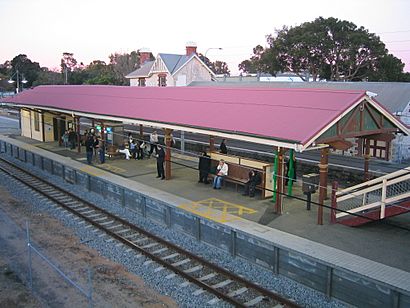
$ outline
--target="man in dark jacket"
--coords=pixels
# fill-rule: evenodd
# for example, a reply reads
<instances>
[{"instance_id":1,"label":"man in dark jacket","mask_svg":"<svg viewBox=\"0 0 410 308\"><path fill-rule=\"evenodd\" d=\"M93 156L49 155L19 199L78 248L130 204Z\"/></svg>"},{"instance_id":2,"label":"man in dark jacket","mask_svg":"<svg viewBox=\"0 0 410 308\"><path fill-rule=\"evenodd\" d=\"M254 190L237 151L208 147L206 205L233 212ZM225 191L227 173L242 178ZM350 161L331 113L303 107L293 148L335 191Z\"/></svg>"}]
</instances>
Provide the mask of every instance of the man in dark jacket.
<instances>
[{"instance_id":1,"label":"man in dark jacket","mask_svg":"<svg viewBox=\"0 0 410 308\"><path fill-rule=\"evenodd\" d=\"M256 186L261 183L261 178L260 174L256 171L255 170L251 170L249 173L249 178L245 185L245 190L243 194L244 196L249 195L250 197L254 197L255 195Z\"/></svg>"},{"instance_id":2,"label":"man in dark jacket","mask_svg":"<svg viewBox=\"0 0 410 308\"><path fill-rule=\"evenodd\" d=\"M70 147L70 149L75 149L76 145L76 133L72 130L74 129L71 129L69 130L68 139Z\"/></svg>"},{"instance_id":3,"label":"man in dark jacket","mask_svg":"<svg viewBox=\"0 0 410 308\"><path fill-rule=\"evenodd\" d=\"M157 174L158 172L157 178L161 178L161 180L164 180L165 178L164 166L165 156L165 152L162 146L161 145L157 145L157 152L156 156L157 160Z\"/></svg>"},{"instance_id":4,"label":"man in dark jacket","mask_svg":"<svg viewBox=\"0 0 410 308\"><path fill-rule=\"evenodd\" d=\"M227 150L226 141L225 139L222 139L220 146L220 153L225 154L227 154Z\"/></svg>"},{"instance_id":5,"label":"man in dark jacket","mask_svg":"<svg viewBox=\"0 0 410 308\"><path fill-rule=\"evenodd\" d=\"M87 159L88 164L91 164L92 162L93 153L94 149L94 140L92 136L89 136L86 141L85 144Z\"/></svg>"},{"instance_id":6,"label":"man in dark jacket","mask_svg":"<svg viewBox=\"0 0 410 308\"><path fill-rule=\"evenodd\" d=\"M198 167L199 173L199 181L197 182L202 183L209 184L208 177L209 171L210 173L211 161L209 154L208 156L206 151L204 151L202 155L202 156L199 157L199 163Z\"/></svg>"}]
</instances>

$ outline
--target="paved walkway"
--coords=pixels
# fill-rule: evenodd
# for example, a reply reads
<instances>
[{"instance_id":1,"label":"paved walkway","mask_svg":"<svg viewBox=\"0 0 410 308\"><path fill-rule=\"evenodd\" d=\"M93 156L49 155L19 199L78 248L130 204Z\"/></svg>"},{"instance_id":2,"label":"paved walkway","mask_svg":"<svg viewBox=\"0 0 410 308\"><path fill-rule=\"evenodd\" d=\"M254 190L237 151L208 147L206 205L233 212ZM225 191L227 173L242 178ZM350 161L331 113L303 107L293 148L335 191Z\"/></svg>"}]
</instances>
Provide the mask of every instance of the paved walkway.
<instances>
[{"instance_id":1,"label":"paved walkway","mask_svg":"<svg viewBox=\"0 0 410 308\"><path fill-rule=\"evenodd\" d=\"M156 178L156 159L132 160L128 161L121 157L109 160L104 164L94 163L94 167L100 168L121 176L193 201L191 204L180 205L192 211L196 204L202 204L219 210L221 214L217 216L207 217L206 213L202 215L215 221L226 222L226 213L260 223L275 229L290 233L317 242L391 266L410 272L410 231L397 228L391 225L396 224L406 225L410 230L410 214L403 215L388 219L389 224L381 222L376 222L357 228L352 228L337 224L333 225L329 224L329 211L324 209L324 226L317 225L317 207L312 204L311 211L306 211L306 201L288 197L284 198L284 214L279 216L273 213L273 204L270 199L251 198L242 196L241 191L237 192L234 186L228 185L221 190L213 190L210 185L197 183L198 175L196 168L197 163L195 158L175 155L172 166L172 180L164 181ZM75 150L70 150L63 147L59 147L57 143L40 143L25 137L16 136L17 139L70 158L86 164L85 153L79 153ZM294 189L294 197L305 199L299 184ZM318 194L314 194L312 201L317 201Z\"/></svg>"}]
</instances>

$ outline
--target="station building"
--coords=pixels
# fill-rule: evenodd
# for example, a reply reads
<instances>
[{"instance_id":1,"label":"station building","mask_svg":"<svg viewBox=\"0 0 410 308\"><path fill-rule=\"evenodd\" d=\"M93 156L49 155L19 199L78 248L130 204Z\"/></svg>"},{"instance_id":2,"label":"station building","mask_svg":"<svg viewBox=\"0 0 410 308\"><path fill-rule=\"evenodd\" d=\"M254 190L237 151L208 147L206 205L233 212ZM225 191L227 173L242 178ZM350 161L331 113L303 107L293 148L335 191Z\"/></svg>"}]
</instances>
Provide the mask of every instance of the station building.
<instances>
[{"instance_id":1,"label":"station building","mask_svg":"<svg viewBox=\"0 0 410 308\"><path fill-rule=\"evenodd\" d=\"M282 194L284 187L283 179L284 171L284 155L287 151L290 156L306 151L321 151L319 203L322 205L327 193L328 158L330 151L345 151L352 147L351 138L360 139L363 145L364 169L366 179L368 175L371 141L386 138L393 139L395 134L409 135L408 127L392 114L367 92L362 90L300 89L190 87L165 87L69 86L40 86L21 93L14 97L1 100L8 106L21 109L22 135L44 142L60 140L64 130L73 128L80 139L80 118L85 118L103 127L102 132L106 131L105 127L118 127L121 131L122 123L132 124L140 127L141 136L144 125L163 129L167 146L166 165L166 178L171 179L170 143L172 130L176 130L209 136L210 153L214 152L214 137L230 139L271 146L275 156L274 168L265 171L266 185L273 186L273 195ZM123 135L118 141L108 136L111 131L103 138L114 146L123 141ZM224 157L227 162L240 167L240 158ZM282 213L281 198L277 197L276 202L276 212ZM272 182L272 173L280 180Z\"/></svg>"}]
</instances>

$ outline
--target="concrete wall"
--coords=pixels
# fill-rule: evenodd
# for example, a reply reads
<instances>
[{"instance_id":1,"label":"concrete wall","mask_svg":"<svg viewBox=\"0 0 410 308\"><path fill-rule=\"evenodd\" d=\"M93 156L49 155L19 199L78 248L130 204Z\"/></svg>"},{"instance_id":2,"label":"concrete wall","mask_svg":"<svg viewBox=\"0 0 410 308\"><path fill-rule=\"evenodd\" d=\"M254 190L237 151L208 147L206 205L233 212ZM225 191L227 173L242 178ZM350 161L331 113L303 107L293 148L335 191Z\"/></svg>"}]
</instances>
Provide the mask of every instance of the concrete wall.
<instances>
[{"instance_id":1,"label":"concrete wall","mask_svg":"<svg viewBox=\"0 0 410 308\"><path fill-rule=\"evenodd\" d=\"M235 257L240 257L269 269L274 273L282 275L323 293L359 307L410 307L410 292L386 284L322 261L258 237L222 224L199 217L146 194L120 186L75 168L66 165L59 161L55 161L32 152L26 148L21 148L9 142L0 140L0 151L53 174L64 178L67 182L84 187L109 199L119 206L126 206L153 222L178 230L201 241L230 253Z\"/></svg>"}]
</instances>

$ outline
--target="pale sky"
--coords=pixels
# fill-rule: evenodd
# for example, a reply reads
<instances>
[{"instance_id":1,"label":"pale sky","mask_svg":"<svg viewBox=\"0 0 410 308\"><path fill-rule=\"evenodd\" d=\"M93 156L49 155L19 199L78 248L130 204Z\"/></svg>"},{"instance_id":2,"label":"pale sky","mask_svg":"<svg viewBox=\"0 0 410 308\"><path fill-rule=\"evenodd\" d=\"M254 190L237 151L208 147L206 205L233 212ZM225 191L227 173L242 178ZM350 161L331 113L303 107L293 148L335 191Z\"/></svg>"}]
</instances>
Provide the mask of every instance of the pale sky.
<instances>
[{"instance_id":1,"label":"pale sky","mask_svg":"<svg viewBox=\"0 0 410 308\"><path fill-rule=\"evenodd\" d=\"M312 21L319 16L337 18L350 21L379 35L391 53L402 60L406 65L405 71L410 71L410 0L290 0L286 1L262 0L238 0L234 1L212 0L203 1L173 0L140 1L135 0L0 0L0 27L2 31L0 42L0 63L10 60L19 54L26 54L30 59L50 68L59 68L62 52L72 52L77 61L87 64L94 60L102 60L108 63L108 55L115 52L130 52L144 47L150 49L155 56L159 53L169 53L184 54L186 42L193 41L197 43L199 53L205 53L208 49L207 56L211 61L220 60L227 62L232 73L238 73L238 64L252 55L252 48L259 44L266 46L265 36L284 25L295 26L307 21ZM220 47L224 50L209 49Z\"/></svg>"}]
</instances>

